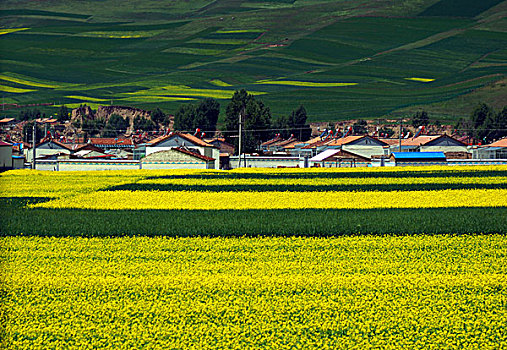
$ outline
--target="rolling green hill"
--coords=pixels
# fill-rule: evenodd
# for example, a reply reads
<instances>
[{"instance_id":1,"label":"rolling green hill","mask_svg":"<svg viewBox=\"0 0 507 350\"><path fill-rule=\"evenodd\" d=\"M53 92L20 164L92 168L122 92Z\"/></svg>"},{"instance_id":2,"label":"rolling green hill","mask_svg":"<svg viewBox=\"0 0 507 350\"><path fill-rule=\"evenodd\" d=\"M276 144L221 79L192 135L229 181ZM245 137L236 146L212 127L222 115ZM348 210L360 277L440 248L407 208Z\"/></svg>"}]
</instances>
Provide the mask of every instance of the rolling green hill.
<instances>
[{"instance_id":1,"label":"rolling green hill","mask_svg":"<svg viewBox=\"0 0 507 350\"><path fill-rule=\"evenodd\" d=\"M388 115L409 113L423 106L435 111L441 121L467 115L477 96L499 108L507 103L507 88L489 88L504 80L507 72L507 1L493 0L399 0L348 0L216 0L174 1L136 0L127 2L82 0L22 1L4 0L0 6L0 88L4 103L28 104L45 103L65 104L69 106L111 104L151 109L158 107L173 114L180 104L206 97L220 98L223 107L236 89L244 88L260 97L272 110L274 115L286 114L301 104L305 105L311 121L331 121L343 119L382 117ZM1 115L16 115L18 110L8 109Z\"/></svg>"}]
</instances>

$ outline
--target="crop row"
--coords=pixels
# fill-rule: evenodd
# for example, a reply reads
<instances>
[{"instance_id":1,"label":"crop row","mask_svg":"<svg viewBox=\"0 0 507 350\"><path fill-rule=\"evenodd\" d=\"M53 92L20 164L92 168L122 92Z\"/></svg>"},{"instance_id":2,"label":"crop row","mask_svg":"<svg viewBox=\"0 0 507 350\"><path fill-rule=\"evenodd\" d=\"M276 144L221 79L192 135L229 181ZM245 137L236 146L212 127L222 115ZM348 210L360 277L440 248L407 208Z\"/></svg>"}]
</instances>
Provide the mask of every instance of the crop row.
<instances>
[{"instance_id":1,"label":"crop row","mask_svg":"<svg viewBox=\"0 0 507 350\"><path fill-rule=\"evenodd\" d=\"M446 233L450 234L491 233L507 233L507 207L463 208L391 209L367 209L357 210L323 209L239 210L102 210L27 208L26 203L34 203L33 199L10 199L2 201L2 220L0 224L0 233L4 236L22 235L57 236L113 237L122 236L165 236L169 237L208 236L240 237L245 236L319 236L324 237L363 234L374 234L378 235L391 234L405 235Z\"/></svg>"},{"instance_id":2,"label":"crop row","mask_svg":"<svg viewBox=\"0 0 507 350\"><path fill-rule=\"evenodd\" d=\"M211 175L210 178L164 178L146 179L105 188L108 191L128 190L133 191L205 191L219 192L224 191L254 191L258 192L273 191L313 192L334 191L411 191L455 189L498 189L507 188L507 177L503 176L489 177L414 177L398 178L394 177L338 178L248 178L235 178L225 177L219 178Z\"/></svg>"},{"instance_id":3,"label":"crop row","mask_svg":"<svg viewBox=\"0 0 507 350\"><path fill-rule=\"evenodd\" d=\"M339 191L321 192L262 192L240 191L219 192L175 191L100 191L61 198L35 205L37 207L60 209L66 208L135 210L149 209L180 210L233 210L256 209L363 209L386 208L437 208L460 207L498 207L505 206L507 202L507 189L475 189L471 190L402 191L394 191L384 192L380 191L358 192Z\"/></svg>"},{"instance_id":4,"label":"crop row","mask_svg":"<svg viewBox=\"0 0 507 350\"><path fill-rule=\"evenodd\" d=\"M486 167L432 167L388 169L384 168L374 169L369 168L341 169L273 169L269 170L241 169L229 172L189 170L156 170L107 171L98 173L80 172L42 172L10 171L0 175L0 197L63 197L80 193L87 193L103 189L116 190L171 190L216 191L220 185L222 190L305 191L334 191L351 190L355 191L386 190L422 190L484 188L504 188L507 176L507 166ZM262 184L262 188L250 187Z\"/></svg>"}]
</instances>

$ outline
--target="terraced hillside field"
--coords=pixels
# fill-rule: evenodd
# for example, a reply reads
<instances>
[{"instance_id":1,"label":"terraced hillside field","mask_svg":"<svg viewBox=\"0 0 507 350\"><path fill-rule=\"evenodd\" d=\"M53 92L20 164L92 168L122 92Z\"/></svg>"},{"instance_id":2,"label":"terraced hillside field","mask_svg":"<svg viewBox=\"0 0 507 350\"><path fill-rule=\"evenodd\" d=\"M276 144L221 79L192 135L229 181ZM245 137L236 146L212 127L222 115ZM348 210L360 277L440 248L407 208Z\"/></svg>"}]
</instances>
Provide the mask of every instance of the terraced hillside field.
<instances>
[{"instance_id":1,"label":"terraced hillside field","mask_svg":"<svg viewBox=\"0 0 507 350\"><path fill-rule=\"evenodd\" d=\"M127 105L149 109L159 107L172 114L180 104L206 97L214 97L226 103L236 89L244 88L262 97L276 115L285 114L301 104L305 105L311 121L337 120L359 117L378 117L401 110L407 113L427 103L445 119L470 114L471 103L466 103L468 96L475 104L474 90L482 91L481 99L499 108L504 106L507 98L506 88L488 89L488 84L502 80L507 70L506 2L499 0L478 1L466 0L406 0L394 2L385 0L353 1L307 0L234 1L230 0L202 1L131 1L118 7L114 1L63 1L39 2L6 0L0 5L1 25L0 89L4 104L56 103L74 107L85 103L94 107L101 104ZM7 110L3 115L16 115L17 110Z\"/></svg>"}]
</instances>

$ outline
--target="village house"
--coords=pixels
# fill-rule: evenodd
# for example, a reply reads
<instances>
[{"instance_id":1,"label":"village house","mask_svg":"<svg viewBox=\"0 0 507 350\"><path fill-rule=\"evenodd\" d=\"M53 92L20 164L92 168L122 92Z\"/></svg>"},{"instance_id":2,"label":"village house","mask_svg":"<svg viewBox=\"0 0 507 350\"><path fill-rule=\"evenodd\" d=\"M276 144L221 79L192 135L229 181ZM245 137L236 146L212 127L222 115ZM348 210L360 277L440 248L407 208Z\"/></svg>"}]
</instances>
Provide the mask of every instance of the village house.
<instances>
[{"instance_id":1,"label":"village house","mask_svg":"<svg viewBox=\"0 0 507 350\"><path fill-rule=\"evenodd\" d=\"M409 152L445 152L443 153L452 152L468 152L468 145L465 143L445 134L441 135L424 135L413 138L403 139L402 142L402 150Z\"/></svg>"},{"instance_id":2,"label":"village house","mask_svg":"<svg viewBox=\"0 0 507 350\"><path fill-rule=\"evenodd\" d=\"M16 123L16 119L14 118L3 118L1 119L0 120L0 128L5 131L11 130L11 129Z\"/></svg>"},{"instance_id":3,"label":"village house","mask_svg":"<svg viewBox=\"0 0 507 350\"><path fill-rule=\"evenodd\" d=\"M0 141L0 169L4 170L7 169L11 169L13 166L13 161L12 144L6 142Z\"/></svg>"},{"instance_id":4,"label":"village house","mask_svg":"<svg viewBox=\"0 0 507 350\"><path fill-rule=\"evenodd\" d=\"M220 149L208 143L201 139L190 134L176 132L169 135L162 136L154 139L146 143L145 148L145 155L146 157L153 153L163 151L168 151L177 148L184 149L193 153L213 159L214 164L212 169L219 169Z\"/></svg>"},{"instance_id":5,"label":"village house","mask_svg":"<svg viewBox=\"0 0 507 350\"><path fill-rule=\"evenodd\" d=\"M475 147L472 151L473 155L473 159L507 159L507 137L502 139L501 139L487 145Z\"/></svg>"},{"instance_id":6,"label":"village house","mask_svg":"<svg viewBox=\"0 0 507 350\"><path fill-rule=\"evenodd\" d=\"M442 152L392 152L390 158L391 162L394 162L396 166L415 166L438 165L447 165L447 160L445 154Z\"/></svg>"},{"instance_id":7,"label":"village house","mask_svg":"<svg viewBox=\"0 0 507 350\"><path fill-rule=\"evenodd\" d=\"M296 138L292 136L288 139L284 140L280 140L270 145L268 148L269 151L275 153L286 153L285 148L287 146L296 144L301 142Z\"/></svg>"},{"instance_id":8,"label":"village house","mask_svg":"<svg viewBox=\"0 0 507 350\"><path fill-rule=\"evenodd\" d=\"M278 133L275 137L262 143L261 142L260 149L263 152L268 152L269 150L269 146L279 141L283 140L283 139Z\"/></svg>"},{"instance_id":9,"label":"village house","mask_svg":"<svg viewBox=\"0 0 507 350\"><path fill-rule=\"evenodd\" d=\"M37 159L42 158L46 158L50 157L55 159L61 155L69 155L73 152L72 145L62 143L53 139L43 139L40 143L36 145L36 155ZM24 147L23 149L25 158L27 162L32 162L33 158L33 146L31 147Z\"/></svg>"},{"instance_id":10,"label":"village house","mask_svg":"<svg viewBox=\"0 0 507 350\"><path fill-rule=\"evenodd\" d=\"M386 143L376 138L366 135L361 136L349 136L338 138L332 140L326 144L327 148L344 150L360 156L364 158L370 159L374 155L389 155L389 145Z\"/></svg>"},{"instance_id":11,"label":"village house","mask_svg":"<svg viewBox=\"0 0 507 350\"><path fill-rule=\"evenodd\" d=\"M151 153L141 159L141 167L144 169L215 169L216 160L217 159L202 155L184 147L180 146L181 147L174 147L168 150L162 150Z\"/></svg>"},{"instance_id":12,"label":"village house","mask_svg":"<svg viewBox=\"0 0 507 350\"><path fill-rule=\"evenodd\" d=\"M339 149L328 149L311 158L309 161L311 167L349 167L368 166L370 163L370 158L359 155L350 151Z\"/></svg>"},{"instance_id":13,"label":"village house","mask_svg":"<svg viewBox=\"0 0 507 350\"><path fill-rule=\"evenodd\" d=\"M229 155L229 156L234 154L235 150L235 146L225 141L225 138L220 137L217 137L213 138L206 138L203 140L207 143L216 147L220 150L220 155L224 154Z\"/></svg>"}]
</instances>

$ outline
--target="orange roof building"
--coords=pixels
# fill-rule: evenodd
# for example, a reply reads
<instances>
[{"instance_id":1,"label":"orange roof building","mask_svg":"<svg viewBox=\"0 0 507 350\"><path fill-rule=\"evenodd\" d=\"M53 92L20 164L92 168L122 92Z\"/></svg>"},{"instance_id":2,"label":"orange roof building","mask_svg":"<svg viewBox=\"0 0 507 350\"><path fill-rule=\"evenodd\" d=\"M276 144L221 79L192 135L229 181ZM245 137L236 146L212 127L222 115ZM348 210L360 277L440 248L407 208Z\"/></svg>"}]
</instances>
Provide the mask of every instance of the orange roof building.
<instances>
[{"instance_id":1,"label":"orange roof building","mask_svg":"<svg viewBox=\"0 0 507 350\"><path fill-rule=\"evenodd\" d=\"M507 137L502 139L501 139L494 142L490 144L489 144L485 146L492 147L507 147Z\"/></svg>"},{"instance_id":2,"label":"orange roof building","mask_svg":"<svg viewBox=\"0 0 507 350\"><path fill-rule=\"evenodd\" d=\"M145 155L148 156L153 153L163 151L171 150L176 148L180 149L184 149L203 156L210 158L214 163L211 168L217 169L219 168L220 150L219 148L199 138L189 134L177 132L162 136L152 140L146 143L145 151Z\"/></svg>"}]
</instances>

